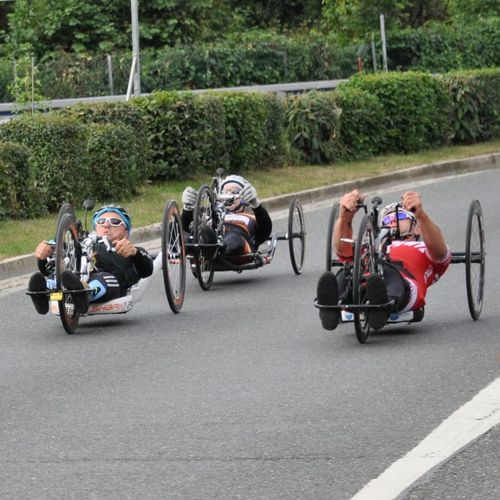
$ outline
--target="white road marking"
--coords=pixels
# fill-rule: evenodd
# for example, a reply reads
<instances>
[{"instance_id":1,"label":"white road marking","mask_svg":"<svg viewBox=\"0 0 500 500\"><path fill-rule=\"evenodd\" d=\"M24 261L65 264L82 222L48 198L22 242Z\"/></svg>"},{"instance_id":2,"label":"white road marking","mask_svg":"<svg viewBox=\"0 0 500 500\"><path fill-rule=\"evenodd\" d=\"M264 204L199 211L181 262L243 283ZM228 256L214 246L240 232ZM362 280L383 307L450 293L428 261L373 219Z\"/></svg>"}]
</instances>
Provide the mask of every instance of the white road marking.
<instances>
[{"instance_id":1,"label":"white road marking","mask_svg":"<svg viewBox=\"0 0 500 500\"><path fill-rule=\"evenodd\" d=\"M500 422L500 377L482 390L471 400L455 412L414 448L402 458L395 462L379 476L371 481L350 500L391 500L396 498L409 488L417 480L430 471L450 458Z\"/></svg>"}]
</instances>

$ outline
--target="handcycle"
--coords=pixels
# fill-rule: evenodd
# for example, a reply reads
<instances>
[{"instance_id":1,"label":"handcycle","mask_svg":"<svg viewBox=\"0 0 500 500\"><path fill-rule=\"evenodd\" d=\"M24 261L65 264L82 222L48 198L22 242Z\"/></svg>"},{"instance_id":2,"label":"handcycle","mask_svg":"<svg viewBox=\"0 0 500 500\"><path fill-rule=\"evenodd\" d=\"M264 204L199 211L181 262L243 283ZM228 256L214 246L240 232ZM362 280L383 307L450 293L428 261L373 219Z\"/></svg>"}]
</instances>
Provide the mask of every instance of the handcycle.
<instances>
[{"instance_id":1,"label":"handcycle","mask_svg":"<svg viewBox=\"0 0 500 500\"><path fill-rule=\"evenodd\" d=\"M88 283L90 274L94 269L94 247L97 241L96 234L87 230L87 215L94 206L94 201L89 199L84 201L85 223L78 220L71 204L65 203L61 206L58 217L55 241L49 242L53 248L53 255L47 261L45 273L54 277L57 288L39 292L26 291L28 295L44 294L49 296L49 311L59 316L64 329L69 335L75 332L81 315L74 303L74 295L84 293L89 294L94 291L90 287L79 290L66 290L62 284L62 275L64 271L69 271L77 275L82 283ZM135 303L140 302L146 290L152 282L153 277L161 269L168 303L172 312L178 313L184 304L186 269L184 236L178 206L173 199L165 204L161 226L161 249L154 257L154 269L151 277L143 278L135 285L128 289L126 295L110 301L90 303L86 316L117 314L129 313ZM115 249L106 237L102 237L98 240L105 243L111 252Z\"/></svg>"},{"instance_id":2,"label":"handcycle","mask_svg":"<svg viewBox=\"0 0 500 500\"><path fill-rule=\"evenodd\" d=\"M392 300L384 304L368 304L366 297L366 280L369 275L376 273L383 274L382 264L389 259L381 247L380 236L384 226L379 225L379 207L382 202L381 198L377 196L371 199L372 208L369 213L367 203L359 203L358 208L363 208L364 214L355 239L346 241L353 246L353 262L342 262L335 257L333 236L335 223L339 213L339 206L336 202L331 210L327 228L326 255L326 270L330 271L336 267L343 269L346 285L344 292L339 297L338 303L334 305L319 304L317 297L314 301L314 306L321 310L338 310L341 314L341 323L353 322L357 338L360 343L365 343L370 333L370 327L367 320L368 311L376 309L390 310L394 304ZM469 312L473 320L479 319L482 310L484 295L485 256L486 258L482 209L479 200L472 200L469 207L466 223L465 252L451 252L451 263L465 263L466 290ZM407 323L420 322L425 314L423 308L405 313L393 313L389 315L387 323ZM399 222L392 238L399 238Z\"/></svg>"},{"instance_id":3,"label":"handcycle","mask_svg":"<svg viewBox=\"0 0 500 500\"><path fill-rule=\"evenodd\" d=\"M203 290L209 290L212 284L215 271L234 271L240 273L246 270L256 269L271 263L275 253L278 241L287 240L288 244L291 263L294 273L298 275L302 273L305 253L305 240L306 234L304 213L299 200L294 198L289 207L287 232L283 233L273 232L270 237L264 244L265 248L239 256L225 256L224 251L225 245L223 239L224 232L223 225L228 206L232 205L240 194L233 194L223 193L221 187L224 170L219 168L212 180L211 185L203 184L198 191L193 214L193 220L190 226L190 235L186 242L186 251L191 271ZM216 233L216 243L208 242L203 232L204 227L210 228Z\"/></svg>"}]
</instances>

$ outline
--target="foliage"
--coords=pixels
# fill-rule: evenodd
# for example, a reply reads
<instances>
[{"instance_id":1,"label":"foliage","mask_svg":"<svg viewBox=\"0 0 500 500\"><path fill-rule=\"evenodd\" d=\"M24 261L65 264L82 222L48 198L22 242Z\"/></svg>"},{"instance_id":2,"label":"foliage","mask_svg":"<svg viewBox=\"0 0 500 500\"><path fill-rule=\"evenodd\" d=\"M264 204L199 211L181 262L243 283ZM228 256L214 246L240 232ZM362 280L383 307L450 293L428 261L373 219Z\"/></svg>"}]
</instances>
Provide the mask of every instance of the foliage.
<instances>
[{"instance_id":1,"label":"foliage","mask_svg":"<svg viewBox=\"0 0 500 500\"><path fill-rule=\"evenodd\" d=\"M431 20L443 20L447 18L446 4L441 0L323 0L323 12L324 22L328 29L337 33L340 40L346 43L354 39L363 39L367 33L380 30L380 15L384 14L386 26L390 29L409 27L414 28L421 26Z\"/></svg>"},{"instance_id":2,"label":"foliage","mask_svg":"<svg viewBox=\"0 0 500 500\"><path fill-rule=\"evenodd\" d=\"M299 159L305 162L317 164L322 163L331 163L336 159L338 152L338 132L340 127L341 111L336 105L333 93L329 92L323 92L311 91L304 95L294 96L287 99L287 130L291 145L299 154Z\"/></svg>"},{"instance_id":3,"label":"foliage","mask_svg":"<svg viewBox=\"0 0 500 500\"><path fill-rule=\"evenodd\" d=\"M477 21L473 24L448 26L444 25L433 25L414 30L410 29L392 32L388 35L387 42L390 68L400 70L416 69L441 73L458 69L500 66L500 17L486 20Z\"/></svg>"},{"instance_id":4,"label":"foliage","mask_svg":"<svg viewBox=\"0 0 500 500\"><path fill-rule=\"evenodd\" d=\"M342 84L334 92L335 102L342 112L340 122L340 130L338 144L339 155L344 159L365 158L375 155L383 151L385 142L384 113L383 107L379 99L374 95L363 90Z\"/></svg>"},{"instance_id":5,"label":"foliage","mask_svg":"<svg viewBox=\"0 0 500 500\"><path fill-rule=\"evenodd\" d=\"M133 106L126 102L82 104L60 110L58 113L64 116L69 116L81 122L88 124L111 124L116 125L120 124L132 130L134 137L130 145L139 150L135 158L138 177L143 180L147 179L153 174L153 168L151 159L152 155L151 147L146 130L146 122L144 114L140 107Z\"/></svg>"},{"instance_id":6,"label":"foliage","mask_svg":"<svg viewBox=\"0 0 500 500\"><path fill-rule=\"evenodd\" d=\"M453 132L453 142L458 143L464 143L468 144L500 135L500 69L460 72L450 73L441 77L449 92L452 102L451 118L450 122Z\"/></svg>"},{"instance_id":7,"label":"foliage","mask_svg":"<svg viewBox=\"0 0 500 500\"><path fill-rule=\"evenodd\" d=\"M140 107L145 117L145 124L147 136L152 148L152 159L154 167L153 178L164 179L179 179L199 172L204 161L202 157L202 148L197 147L197 143L203 143L206 133L209 137L224 128L216 119L221 116L220 112L215 112L212 121L210 115L204 114L202 120L197 116L195 110L195 95L189 93L167 92L157 92L148 97L141 97L133 100L133 105ZM223 158L219 158L218 162L223 162Z\"/></svg>"},{"instance_id":8,"label":"foliage","mask_svg":"<svg viewBox=\"0 0 500 500\"><path fill-rule=\"evenodd\" d=\"M117 199L125 200L137 193L139 188L147 178L141 170L141 157L143 150L142 145L132 128L120 124L102 123L92 123L88 125L88 137L86 145L86 154L89 166L89 174L86 184L87 193L96 199L110 202Z\"/></svg>"},{"instance_id":9,"label":"foliage","mask_svg":"<svg viewBox=\"0 0 500 500\"><path fill-rule=\"evenodd\" d=\"M27 147L29 151L29 159L36 187L46 193L48 209L55 211L63 201L80 202L84 199L87 192L88 165L86 161L86 126L71 118L58 116L54 113L44 114L35 113L34 115L25 115L4 124L0 127L0 140L9 140L17 142Z\"/></svg>"},{"instance_id":10,"label":"foliage","mask_svg":"<svg viewBox=\"0 0 500 500\"><path fill-rule=\"evenodd\" d=\"M360 89L378 97L384 109L385 147L387 151L408 153L412 151L416 151L441 144L446 140L446 131L448 126L449 108L449 97L440 81L425 73L408 72L404 73L383 73L372 75L363 75L352 78L345 85Z\"/></svg>"},{"instance_id":11,"label":"foliage","mask_svg":"<svg viewBox=\"0 0 500 500\"><path fill-rule=\"evenodd\" d=\"M293 27L304 25L310 26L316 23L321 16L322 4L322 0L230 0L229 3L234 10L242 15L245 20L245 25L261 27L268 26Z\"/></svg>"},{"instance_id":12,"label":"foliage","mask_svg":"<svg viewBox=\"0 0 500 500\"><path fill-rule=\"evenodd\" d=\"M25 147L19 144L11 142L0 142L0 220L10 218L33 218L39 216L45 215L46 211L43 205L43 194L34 187L28 161L29 152Z\"/></svg>"},{"instance_id":13,"label":"foliage","mask_svg":"<svg viewBox=\"0 0 500 500\"><path fill-rule=\"evenodd\" d=\"M464 21L476 20L478 18L491 18L496 16L500 16L500 9L498 0L448 0L450 14L455 18Z\"/></svg>"},{"instance_id":14,"label":"foliage","mask_svg":"<svg viewBox=\"0 0 500 500\"><path fill-rule=\"evenodd\" d=\"M242 173L251 168L260 168L282 164L284 150L283 119L282 107L275 98L261 94L249 93L229 92L221 96L223 100L226 125L225 129L226 145L229 155L229 167L232 172Z\"/></svg>"}]
</instances>

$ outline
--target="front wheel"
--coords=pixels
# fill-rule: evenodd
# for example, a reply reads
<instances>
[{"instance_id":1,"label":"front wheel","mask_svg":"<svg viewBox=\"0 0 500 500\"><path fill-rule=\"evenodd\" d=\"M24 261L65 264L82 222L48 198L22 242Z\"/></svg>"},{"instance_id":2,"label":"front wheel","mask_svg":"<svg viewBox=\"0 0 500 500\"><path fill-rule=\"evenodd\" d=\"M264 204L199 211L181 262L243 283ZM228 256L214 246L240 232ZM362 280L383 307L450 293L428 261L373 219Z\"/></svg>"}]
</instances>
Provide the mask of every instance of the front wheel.
<instances>
[{"instance_id":1,"label":"front wheel","mask_svg":"<svg viewBox=\"0 0 500 500\"><path fill-rule=\"evenodd\" d=\"M206 231L214 230L215 222L215 214L213 197L212 192L207 185L202 185L198 192L195 207L193 213L193 239L196 246L194 252L195 273L201 288L208 291L212 283L214 274L213 261L214 252L208 251L207 242ZM213 242L208 243L213 244Z\"/></svg>"},{"instance_id":2,"label":"front wheel","mask_svg":"<svg viewBox=\"0 0 500 500\"><path fill-rule=\"evenodd\" d=\"M306 234L305 229L305 221L302 207L298 199L294 199L290 205L288 221L288 238L290 257L293 270L297 275L301 274L303 268L305 252L305 238Z\"/></svg>"},{"instance_id":3,"label":"front wheel","mask_svg":"<svg viewBox=\"0 0 500 500\"><path fill-rule=\"evenodd\" d=\"M165 205L162 222L161 248L162 254L162 265L164 284L167 299L172 312L177 313L182 309L185 296L186 272L186 263L185 246L181 219L178 207L175 201L171 200Z\"/></svg>"},{"instance_id":4,"label":"front wheel","mask_svg":"<svg viewBox=\"0 0 500 500\"><path fill-rule=\"evenodd\" d=\"M79 243L79 236L75 216L71 211L61 214L57 227L55 255L55 273L57 288L63 293L63 297L58 303L60 317L63 327L68 334L74 334L79 321L80 314L76 307L71 293L66 294L62 285L62 272L69 271L79 276L81 259Z\"/></svg>"},{"instance_id":5,"label":"front wheel","mask_svg":"<svg viewBox=\"0 0 500 500\"><path fill-rule=\"evenodd\" d=\"M357 305L361 305L366 303L366 281L368 277L376 272L375 235L375 229L372 221L368 215L365 215L360 226L354 252L353 287L353 303ZM365 343L370 331L370 327L367 320L368 316L367 311L354 310L354 324L357 338L360 343Z\"/></svg>"},{"instance_id":6,"label":"front wheel","mask_svg":"<svg viewBox=\"0 0 500 500\"><path fill-rule=\"evenodd\" d=\"M335 254L334 242L333 237L335 224L338 218L339 212L339 204L335 203L332 207L330 214L327 230L326 251L326 271L331 271L333 261L333 257Z\"/></svg>"},{"instance_id":7,"label":"front wheel","mask_svg":"<svg viewBox=\"0 0 500 500\"><path fill-rule=\"evenodd\" d=\"M467 296L469 309L472 319L477 320L481 313L483 304L484 292L485 262L485 253L484 230L482 211L479 200L473 200L470 206L467 219L465 254L466 284Z\"/></svg>"}]
</instances>

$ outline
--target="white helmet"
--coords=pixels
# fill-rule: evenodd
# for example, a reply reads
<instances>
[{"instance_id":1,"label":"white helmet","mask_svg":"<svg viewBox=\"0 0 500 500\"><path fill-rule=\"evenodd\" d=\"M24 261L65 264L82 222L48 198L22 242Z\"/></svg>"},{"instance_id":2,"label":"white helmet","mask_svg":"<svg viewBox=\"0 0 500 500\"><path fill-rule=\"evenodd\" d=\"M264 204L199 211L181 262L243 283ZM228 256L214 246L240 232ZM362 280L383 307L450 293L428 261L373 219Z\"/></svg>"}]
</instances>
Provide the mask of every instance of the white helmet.
<instances>
[{"instance_id":1,"label":"white helmet","mask_svg":"<svg viewBox=\"0 0 500 500\"><path fill-rule=\"evenodd\" d=\"M244 187L245 184L247 184L247 180L241 176L237 175L229 175L224 178L221 183L221 190L224 191L225 186L232 183L236 184L240 186L240 189Z\"/></svg>"}]
</instances>

